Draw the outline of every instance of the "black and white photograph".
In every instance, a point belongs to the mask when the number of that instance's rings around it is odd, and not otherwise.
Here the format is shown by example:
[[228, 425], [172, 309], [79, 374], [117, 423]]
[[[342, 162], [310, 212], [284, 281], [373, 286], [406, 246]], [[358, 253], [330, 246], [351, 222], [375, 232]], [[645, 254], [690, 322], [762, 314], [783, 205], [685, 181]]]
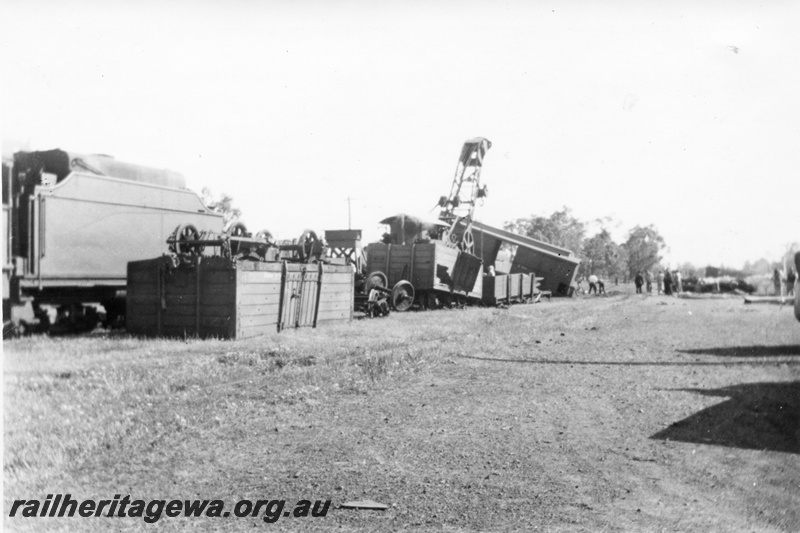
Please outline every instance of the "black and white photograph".
[[792, 2], [525, 1], [209, 0], [4, 0], [0, 5], [0, 120], [3, 201], [2, 530], [28, 532], [186, 531], [800, 532], [800, 4]]

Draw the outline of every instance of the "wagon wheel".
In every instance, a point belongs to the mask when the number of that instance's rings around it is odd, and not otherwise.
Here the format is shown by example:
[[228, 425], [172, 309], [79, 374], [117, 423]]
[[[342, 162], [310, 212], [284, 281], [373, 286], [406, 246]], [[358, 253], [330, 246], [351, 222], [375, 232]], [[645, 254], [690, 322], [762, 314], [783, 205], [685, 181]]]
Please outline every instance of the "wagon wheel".
[[195, 254], [199, 255], [203, 252], [204, 248], [203, 244], [188, 242], [189, 241], [195, 241], [199, 239], [200, 235], [197, 229], [191, 224], [186, 223], [178, 226], [170, 237], [174, 242], [168, 246], [171, 252], [179, 255], [186, 254]]
[[267, 251], [270, 247], [274, 245], [274, 239], [270, 231], [266, 230], [262, 230], [256, 233], [255, 238], [256, 239], [264, 242], [260, 242], [255, 245], [255, 251], [261, 258], [265, 258]]
[[302, 262], [311, 262], [316, 259], [318, 259], [321, 251], [321, 243], [315, 232], [311, 230], [305, 230], [301, 235], [298, 241], [299, 249], [298, 247], [299, 260]]
[[262, 230], [255, 234], [255, 238], [259, 240], [264, 240], [268, 245], [272, 245], [274, 242], [274, 238], [269, 230]]
[[383, 272], [377, 271], [371, 273], [365, 278], [364, 283], [364, 294], [369, 295], [372, 289], [376, 287], [387, 287], [388, 283], [387, 276]]
[[395, 284], [392, 290], [391, 297], [392, 305], [395, 310], [399, 312], [407, 311], [413, 305], [415, 294], [415, 292], [412, 284], [404, 279]]
[[[239, 221], [233, 221], [224, 229], [224, 234], [228, 237], [247, 237], [248, 235], [245, 224]], [[230, 253], [232, 257], [236, 256], [240, 250], [241, 243], [233, 239], [229, 239]]]

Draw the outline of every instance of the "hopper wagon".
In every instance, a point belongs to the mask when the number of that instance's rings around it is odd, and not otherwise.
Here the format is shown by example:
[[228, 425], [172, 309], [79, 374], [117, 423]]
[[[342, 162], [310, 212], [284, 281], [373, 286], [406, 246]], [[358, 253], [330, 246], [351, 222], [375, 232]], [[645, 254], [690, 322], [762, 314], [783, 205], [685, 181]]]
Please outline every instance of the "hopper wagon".
[[515, 274], [519, 273], [540, 276], [541, 283], [540, 287], [543, 292], [557, 296], [571, 296], [580, 261], [570, 250], [521, 235], [487, 225], [477, 221], [472, 221], [472, 230], [476, 255], [480, 256], [486, 265], [499, 265], [498, 256], [502, 245], [509, 245], [517, 249], [505, 269], [497, 269], [498, 274]]

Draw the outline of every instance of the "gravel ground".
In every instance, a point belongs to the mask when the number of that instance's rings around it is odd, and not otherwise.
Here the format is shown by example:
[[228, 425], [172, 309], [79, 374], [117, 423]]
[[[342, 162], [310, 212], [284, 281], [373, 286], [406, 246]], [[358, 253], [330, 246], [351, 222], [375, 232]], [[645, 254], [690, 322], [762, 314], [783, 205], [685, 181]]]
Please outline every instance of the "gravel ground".
[[[56, 340], [28, 339], [4, 342], [5, 528], [12, 530], [249, 529], [264, 527], [273, 530], [610, 531], [800, 531], [800, 327], [788, 307], [743, 304], [741, 299], [687, 299], [638, 295], [611, 287], [607, 297], [586, 297], [499, 309], [413, 312], [326, 329], [298, 331], [246, 341], [146, 341], [105, 334]], [[230, 509], [238, 499], [333, 500], [326, 517], [283, 518], [270, 525], [256, 518], [161, 518], [155, 526], [134, 518], [8, 518], [12, 500], [67, 492], [81, 498], [109, 498], [121, 493], [137, 498], [222, 498]], [[386, 511], [340, 509], [343, 502], [368, 499], [387, 504]]]

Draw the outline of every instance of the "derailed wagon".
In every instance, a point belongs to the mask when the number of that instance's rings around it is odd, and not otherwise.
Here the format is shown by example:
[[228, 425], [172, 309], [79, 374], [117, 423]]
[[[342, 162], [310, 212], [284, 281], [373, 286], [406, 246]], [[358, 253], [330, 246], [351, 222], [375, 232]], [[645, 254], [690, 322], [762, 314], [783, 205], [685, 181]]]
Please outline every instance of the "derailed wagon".
[[480, 256], [486, 265], [495, 265], [501, 248], [504, 244], [515, 249], [507, 271], [497, 271], [504, 274], [516, 274], [520, 273], [540, 276], [541, 288], [544, 292], [559, 296], [572, 296], [574, 282], [581, 260], [570, 250], [474, 221], [471, 228], [475, 239], [475, 253]]
[[457, 164], [449, 196], [440, 198], [438, 204], [441, 209], [438, 221], [427, 221], [402, 214], [382, 220], [392, 228], [384, 237], [384, 242], [371, 244], [367, 248], [367, 270], [369, 274], [365, 286], [367, 293], [376, 289], [391, 290], [391, 301], [394, 308], [401, 311], [409, 309], [414, 302], [426, 308], [448, 305], [454, 300], [469, 300], [480, 301], [483, 289], [482, 276], [483, 265], [480, 257], [473, 255], [473, 244], [470, 229], [476, 203], [486, 195], [486, 188], [479, 183], [484, 156], [491, 146], [490, 140], [481, 137], [467, 140], [463, 146]]
[[482, 263], [480, 258], [456, 248], [451, 247], [441, 240], [432, 240], [401, 244], [373, 243], [367, 246], [367, 269], [370, 273], [367, 279], [367, 290], [380, 286], [392, 288], [392, 305], [396, 310], [405, 311], [415, 302], [423, 307], [432, 308], [449, 304], [455, 300], [480, 300], [482, 296]]
[[[406, 310], [415, 302], [422, 307], [432, 307], [458, 300], [494, 305], [538, 300], [541, 294], [569, 296], [580, 261], [571, 251], [480, 223], [473, 218], [476, 203], [487, 196], [487, 188], [479, 182], [484, 158], [492, 143], [481, 137], [466, 141], [461, 150], [449, 196], [440, 198], [438, 204], [441, 209], [438, 221], [428, 221], [402, 214], [382, 220], [391, 227], [381, 243], [370, 244], [367, 248], [367, 292], [375, 286], [389, 295], [396, 310]], [[514, 248], [516, 252], [507, 269], [499, 270], [498, 254], [503, 245]], [[540, 282], [545, 282], [546, 291], [540, 289]]]

